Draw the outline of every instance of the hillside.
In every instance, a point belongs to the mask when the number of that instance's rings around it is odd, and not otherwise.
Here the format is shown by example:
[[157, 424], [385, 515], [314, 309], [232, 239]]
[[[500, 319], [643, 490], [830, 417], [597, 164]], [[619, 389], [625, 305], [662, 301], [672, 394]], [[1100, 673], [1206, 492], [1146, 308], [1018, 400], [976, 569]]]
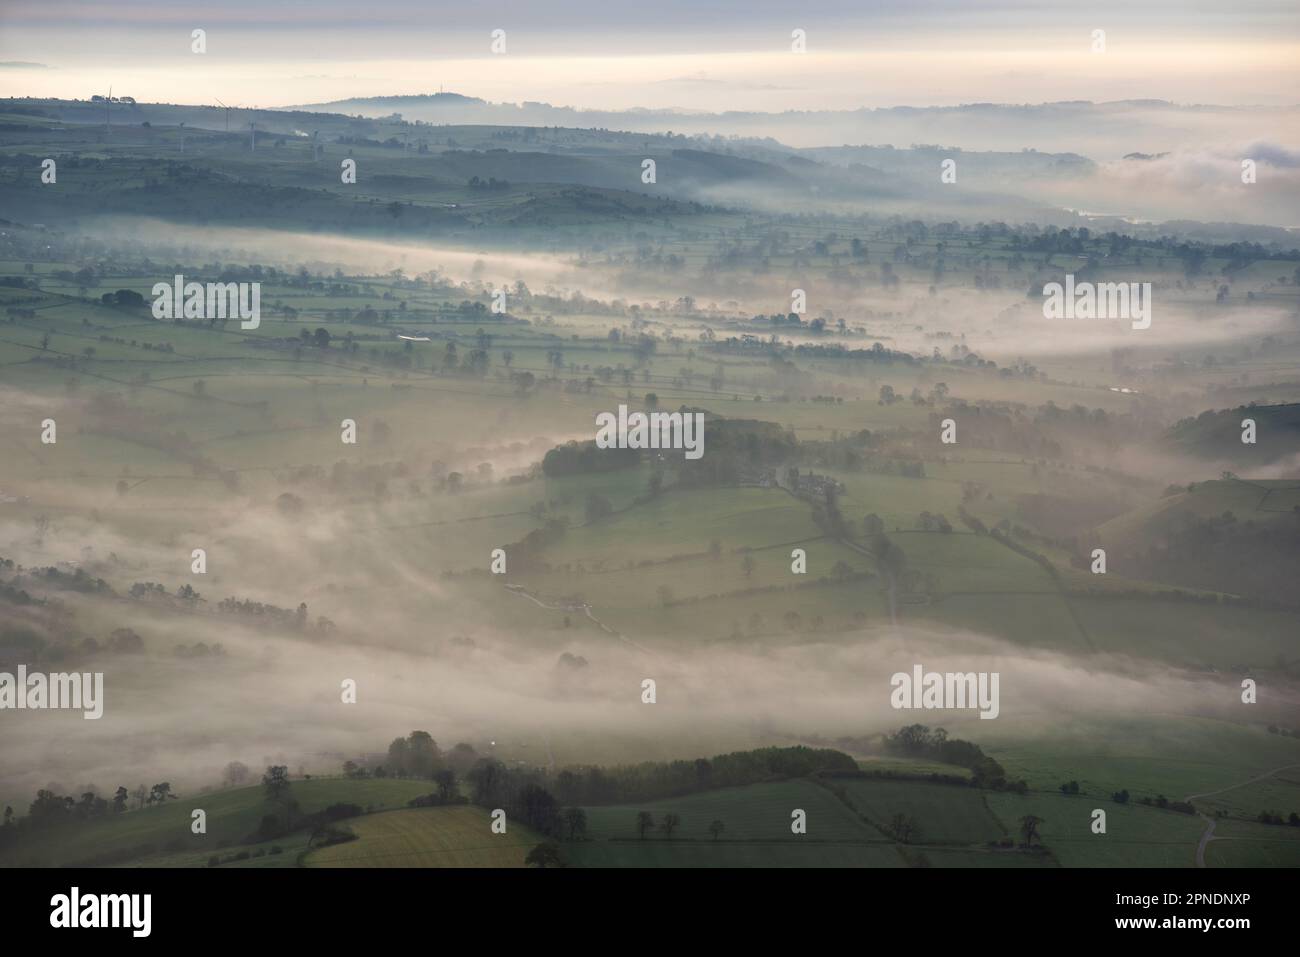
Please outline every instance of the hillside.
[[[1195, 417], [1181, 421], [1169, 429], [1162, 443], [1163, 447], [1173, 453], [1191, 455], [1207, 461], [1235, 461], [1257, 466], [1279, 463], [1293, 464], [1300, 453], [1300, 403], [1273, 405], [1254, 405], [1216, 411], [1208, 410]], [[1255, 421], [1255, 442], [1243, 442], [1243, 422], [1247, 418]]]

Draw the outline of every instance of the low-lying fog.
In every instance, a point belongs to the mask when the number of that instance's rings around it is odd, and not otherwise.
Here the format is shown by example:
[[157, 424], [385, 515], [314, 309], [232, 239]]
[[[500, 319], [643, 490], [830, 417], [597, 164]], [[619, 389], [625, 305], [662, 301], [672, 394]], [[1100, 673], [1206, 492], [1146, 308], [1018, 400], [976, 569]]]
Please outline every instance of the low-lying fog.
[[[870, 630], [823, 644], [767, 642], [722, 648], [694, 647], [680, 637], [637, 636], [654, 654], [644, 654], [612, 638], [575, 639], [566, 649], [589, 660], [579, 674], [564, 673], [553, 650], [535, 651], [527, 633], [496, 634], [471, 631], [475, 646], [451, 648], [438, 621], [401, 621], [373, 606], [374, 626], [339, 641], [317, 642], [188, 618], [178, 639], [221, 643], [227, 656], [194, 660], [155, 655], [98, 659], [87, 667], [106, 672], [104, 717], [92, 722], [73, 712], [10, 712], [1, 795], [16, 805], [47, 784], [64, 794], [93, 783], [102, 794], [118, 786], [169, 780], [181, 794], [218, 782], [225, 763], [237, 759], [255, 768], [276, 762], [311, 773], [337, 773], [342, 760], [383, 751], [389, 739], [414, 729], [428, 730], [444, 748], [465, 739], [482, 752], [543, 765], [695, 756], [710, 751], [789, 742], [790, 737], [862, 736], [919, 721], [977, 739], [1007, 723], [1049, 730], [1076, 715], [1188, 714], [1233, 719], [1241, 714], [1236, 680], [1177, 672], [1134, 659], [1097, 655], [1084, 662], [1067, 656], [1026, 650], [968, 632]], [[969, 712], [893, 710], [890, 677], [920, 664], [928, 671], [999, 672], [999, 718], [988, 722]], [[377, 647], [395, 639], [431, 646], [430, 654]], [[642, 679], [657, 681], [657, 704], [641, 704]], [[1273, 702], [1258, 719], [1282, 717], [1296, 702]], [[357, 682], [356, 704], [340, 702], [344, 678]]]

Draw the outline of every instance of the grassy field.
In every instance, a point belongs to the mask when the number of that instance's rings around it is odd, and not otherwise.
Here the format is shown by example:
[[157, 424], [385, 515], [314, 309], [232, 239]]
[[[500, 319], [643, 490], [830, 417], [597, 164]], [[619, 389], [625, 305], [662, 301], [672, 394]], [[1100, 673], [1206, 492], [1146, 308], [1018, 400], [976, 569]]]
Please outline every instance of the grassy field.
[[985, 792], [968, 787], [868, 779], [837, 779], [836, 783], [844, 789], [851, 805], [879, 828], [887, 830], [893, 817], [900, 813], [914, 819], [919, 828], [919, 837], [912, 842], [924, 844], [984, 844], [1007, 836], [1003, 824], [992, 815], [987, 804]]
[[961, 849], [924, 847], [920, 848], [905, 849], [904, 853], [910, 867], [969, 868], [1047, 868], [1059, 866], [1050, 854], [1030, 852], [1020, 849]]
[[[156, 856], [161, 852], [192, 855], [183, 858], [196, 864], [229, 846], [246, 844], [265, 814], [277, 812], [266, 802], [263, 789], [259, 786], [188, 796], [161, 806], [123, 813], [39, 835], [39, 840], [25, 840], [0, 852], [0, 866], [64, 866], [97, 861], [123, 863]], [[404, 806], [408, 800], [432, 790], [428, 782], [390, 779], [335, 779], [294, 780], [291, 789], [301, 814], [311, 814], [335, 803], [353, 803], [369, 809]], [[191, 811], [200, 807], [207, 812], [207, 833], [191, 834]]]
[[902, 606], [899, 619], [922, 626], [932, 623], [962, 632], [976, 632], [1002, 637], [1014, 643], [1086, 655], [1090, 649], [1087, 639], [1076, 623], [1063, 595], [1040, 593], [948, 595], [928, 604]]
[[857, 757], [858, 766], [863, 770], [873, 772], [878, 771], [885, 774], [894, 773], [912, 776], [922, 776], [932, 774], [950, 775], [965, 778], [971, 777], [969, 769], [962, 767], [925, 759], [899, 756], [873, 755]]
[[305, 830], [291, 834], [279, 839], [222, 849], [214, 852], [196, 851], [157, 854], [134, 859], [120, 866], [143, 868], [196, 868], [213, 866], [210, 859], [215, 855], [220, 863], [214, 866], [225, 868], [283, 869], [300, 866], [300, 858], [308, 849], [309, 834]]
[[[1198, 816], [1133, 805], [1121, 805], [1085, 795], [1069, 796], [1032, 792], [1026, 795], [990, 794], [987, 799], [990, 810], [1012, 830], [1017, 842], [1023, 840], [1019, 834], [1020, 820], [1027, 815], [1035, 815], [1042, 819], [1039, 832], [1043, 844], [1063, 867], [1194, 867], [1196, 847], [1205, 824]], [[1105, 834], [1091, 833], [1092, 810], [1100, 807], [1106, 811], [1107, 829]]]
[[571, 531], [561, 543], [547, 551], [547, 560], [553, 563], [621, 563], [631, 558], [638, 562], [707, 551], [711, 542], [717, 539], [726, 550], [744, 546], [754, 548], [817, 538], [822, 534], [812, 521], [809, 507], [779, 489], [735, 488], [670, 492], [619, 515]]
[[[828, 791], [809, 781], [793, 780], [783, 782], [709, 791], [635, 805], [588, 807], [588, 835], [594, 840], [637, 840], [636, 822], [638, 811], [647, 811], [654, 816], [657, 829], [665, 813], [676, 813], [682, 821], [672, 834], [673, 841], [712, 841], [708, 827], [715, 820], [721, 820], [725, 828], [721, 836], [729, 841], [778, 841], [839, 843], [884, 842], [887, 838], [863, 822]], [[791, 832], [792, 812], [795, 808], [805, 810], [807, 817], [807, 834], [799, 835]], [[647, 832], [645, 841], [664, 841], [662, 830]]]
[[1197, 482], [1194, 489], [1167, 496], [1103, 524], [1099, 529], [1102, 542], [1122, 544], [1134, 539], [1141, 540], [1159, 533], [1176, 522], [1181, 513], [1189, 513], [1201, 518], [1215, 517], [1230, 511], [1240, 520], [1248, 519], [1261, 523], [1294, 521], [1293, 508], [1300, 503], [1300, 485], [1292, 480], [1229, 479]]
[[1208, 867], [1300, 867], [1300, 827], [1269, 825], [1233, 820], [1221, 820], [1216, 823], [1215, 833], [1206, 848], [1205, 859]]
[[316, 849], [306, 855], [302, 863], [309, 867], [523, 867], [526, 853], [543, 839], [519, 824], [508, 824], [506, 834], [492, 834], [490, 815], [479, 807], [453, 806], [384, 812], [345, 822], [346, 826], [357, 835], [357, 840]]
[[800, 843], [788, 841], [762, 842], [693, 842], [619, 841], [573, 843], [564, 845], [564, 853], [573, 864], [580, 867], [615, 868], [631, 867], [752, 868], [778, 867], [811, 868], [823, 867], [844, 868], [878, 867], [885, 868], [906, 867], [907, 863], [893, 845]]
[[1195, 802], [1209, 814], [1221, 810], [1237, 818], [1252, 820], [1262, 812], [1279, 815], [1285, 819], [1292, 813], [1300, 814], [1300, 759], [1295, 766], [1284, 768], [1266, 778], [1199, 799]]
[[1100, 651], [1148, 657], [1203, 671], [1212, 669], [1230, 674], [1245, 674], [1251, 670], [1272, 665], [1279, 654], [1289, 655], [1293, 653], [1296, 618], [1293, 613], [1268, 609], [1148, 599], [1072, 597], [1071, 602], [1094, 646]]
[[[957, 736], [970, 736], [1001, 763], [1013, 778], [1024, 777], [1033, 789], [1050, 790], [1075, 779], [1090, 798], [1105, 803], [1113, 792], [1128, 790], [1134, 799], [1164, 794], [1170, 801], [1239, 784], [1270, 770], [1300, 761], [1300, 740], [1267, 733], [1266, 728], [1192, 716], [1117, 712], [1107, 717], [1074, 714], [1068, 724], [1045, 725], [1043, 716], [1005, 716], [994, 722], [969, 722]], [[997, 724], [997, 729], [979, 728], [978, 724]]]

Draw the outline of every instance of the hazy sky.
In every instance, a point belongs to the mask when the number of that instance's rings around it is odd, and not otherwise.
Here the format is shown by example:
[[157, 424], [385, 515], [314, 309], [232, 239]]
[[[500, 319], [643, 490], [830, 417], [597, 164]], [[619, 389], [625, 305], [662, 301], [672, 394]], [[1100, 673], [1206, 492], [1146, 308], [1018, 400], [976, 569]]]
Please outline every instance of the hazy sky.
[[[977, 5], [957, 0], [833, 0], [811, 4], [754, 0], [743, 2], [572, 0], [542, 3], [315, 0], [168, 0], [3, 0], [0, 12], [0, 94], [83, 98], [108, 90], [149, 101], [233, 103], [267, 107], [370, 95], [448, 90], [505, 102], [535, 100], [591, 108], [666, 107], [705, 110], [800, 110], [870, 106], [1152, 98], [1223, 104], [1294, 104], [1300, 71], [1300, 5], [1293, 0], [1256, 0], [1239, 3], [1156, 0], [1087, 4], [1007, 0]], [[207, 31], [207, 53], [190, 53], [190, 32]], [[808, 53], [791, 53], [791, 32], [806, 30]], [[490, 33], [506, 30], [506, 54], [490, 53]], [[1092, 53], [1092, 30], [1106, 32], [1106, 53]]]

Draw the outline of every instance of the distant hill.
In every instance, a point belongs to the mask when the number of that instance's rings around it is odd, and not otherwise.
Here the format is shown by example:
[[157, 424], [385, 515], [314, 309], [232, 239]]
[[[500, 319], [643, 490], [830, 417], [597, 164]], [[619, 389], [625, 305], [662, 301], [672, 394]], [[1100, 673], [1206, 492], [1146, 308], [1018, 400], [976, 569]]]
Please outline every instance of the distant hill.
[[[561, 126], [661, 133], [667, 132], [775, 139], [794, 147], [828, 146], [848, 143], [957, 145], [969, 150], [1031, 150], [1079, 154], [1095, 159], [1116, 159], [1135, 152], [1151, 153], [1198, 145], [1197, 131], [1210, 121], [1224, 132], [1238, 132], [1243, 138], [1257, 137], [1259, 129], [1285, 129], [1300, 117], [1300, 107], [1238, 107], [1211, 105], [1186, 106], [1161, 100], [1077, 101], [1030, 104], [973, 103], [941, 107], [901, 106], [839, 110], [701, 112], [676, 109], [590, 110], [535, 101], [496, 103], [456, 93], [363, 97], [286, 107], [307, 112], [333, 112], [374, 117], [400, 113], [406, 120], [437, 124], [483, 124]], [[1135, 130], [1149, 131], [1139, 142], [1134, 140]]]
[[[1300, 403], [1267, 406], [1246, 406], [1225, 410], [1203, 412], [1198, 417], [1182, 420], [1169, 430], [1163, 442], [1164, 447], [1169, 451], [1207, 460], [1239, 463], [1243, 466], [1269, 464], [1300, 455]], [[1242, 421], [1249, 418], [1256, 422], [1256, 441], [1252, 444], [1242, 443]]]
[[1254, 481], [1223, 479], [1176, 488], [1159, 501], [1106, 522], [1097, 531], [1111, 571], [1125, 577], [1290, 604], [1300, 602], [1293, 585], [1300, 576], [1300, 480]]

